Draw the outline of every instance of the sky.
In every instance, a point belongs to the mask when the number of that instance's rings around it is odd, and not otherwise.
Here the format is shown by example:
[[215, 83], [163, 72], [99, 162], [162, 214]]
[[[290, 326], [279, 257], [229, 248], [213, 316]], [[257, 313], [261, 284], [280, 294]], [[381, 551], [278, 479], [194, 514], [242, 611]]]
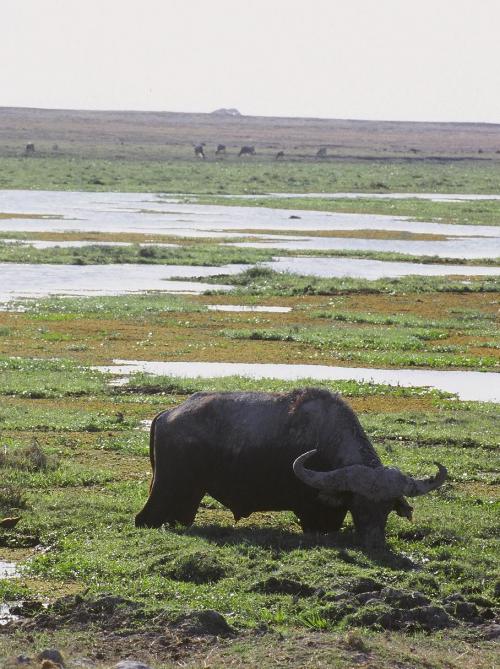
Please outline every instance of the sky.
[[244, 115], [257, 115], [390, 120], [500, 122], [500, 0], [0, 0], [0, 106], [82, 109], [102, 109], [209, 112], [222, 107], [235, 107]]

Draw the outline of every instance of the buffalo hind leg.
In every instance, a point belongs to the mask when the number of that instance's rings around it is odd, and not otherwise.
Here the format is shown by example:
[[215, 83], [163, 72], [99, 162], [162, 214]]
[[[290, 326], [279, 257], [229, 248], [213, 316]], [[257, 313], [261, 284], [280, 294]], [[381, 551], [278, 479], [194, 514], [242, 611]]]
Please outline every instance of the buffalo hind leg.
[[153, 485], [149, 497], [142, 511], [138, 513], [135, 519], [135, 523], [136, 527], [161, 527], [164, 523], [173, 526], [178, 523], [187, 526], [191, 525], [194, 521], [199, 505], [205, 493], [203, 491], [190, 486], [185, 486], [181, 491], [177, 485], [175, 497], [162, 486]]

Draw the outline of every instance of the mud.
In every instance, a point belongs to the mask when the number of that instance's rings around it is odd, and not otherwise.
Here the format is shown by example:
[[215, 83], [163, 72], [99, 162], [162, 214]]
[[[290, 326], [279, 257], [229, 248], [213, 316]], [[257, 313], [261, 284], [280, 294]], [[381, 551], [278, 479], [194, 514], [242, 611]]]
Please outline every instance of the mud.
[[317, 590], [315, 588], [296, 580], [271, 576], [265, 580], [257, 583], [251, 588], [252, 591], [267, 594], [286, 594], [298, 597], [308, 597], [314, 594]]

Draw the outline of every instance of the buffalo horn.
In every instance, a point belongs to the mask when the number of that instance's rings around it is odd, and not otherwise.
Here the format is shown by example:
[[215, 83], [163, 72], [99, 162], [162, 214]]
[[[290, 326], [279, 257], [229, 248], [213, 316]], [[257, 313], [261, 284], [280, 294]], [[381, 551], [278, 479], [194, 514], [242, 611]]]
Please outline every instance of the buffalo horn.
[[312, 487], [322, 491], [335, 492], [352, 492], [360, 494], [375, 501], [387, 500], [407, 496], [411, 497], [423, 495], [441, 486], [447, 478], [447, 469], [437, 462], [438, 472], [435, 476], [424, 479], [416, 479], [403, 473], [399, 469], [381, 466], [375, 468], [359, 464], [347, 466], [327, 472], [322, 472], [308, 469], [304, 467], [304, 463], [317, 451], [314, 449], [303, 454], [294, 461], [293, 468], [295, 475], [302, 481]]

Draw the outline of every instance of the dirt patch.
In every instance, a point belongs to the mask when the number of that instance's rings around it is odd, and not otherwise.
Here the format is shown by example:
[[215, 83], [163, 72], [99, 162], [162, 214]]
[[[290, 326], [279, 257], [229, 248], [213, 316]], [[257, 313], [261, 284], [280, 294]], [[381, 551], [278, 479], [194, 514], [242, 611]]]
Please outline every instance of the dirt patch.
[[271, 576], [267, 579], [256, 583], [251, 589], [252, 591], [267, 594], [285, 594], [292, 595], [296, 597], [308, 597], [312, 595], [316, 592], [316, 589], [304, 583], [291, 579]]
[[192, 612], [183, 616], [176, 620], [172, 627], [176, 629], [178, 632], [186, 634], [190, 636], [211, 636], [222, 637], [235, 636], [236, 630], [228, 624], [226, 620], [219, 612], [212, 610], [201, 610]]
[[243, 234], [255, 234], [266, 235], [270, 234], [274, 235], [300, 237], [337, 238], [354, 238], [371, 239], [394, 240], [429, 241], [445, 241], [451, 237], [442, 234], [416, 233], [401, 231], [361, 229], [363, 230], [292, 230], [270, 229], [253, 228], [243, 229], [233, 229], [227, 228], [225, 232], [237, 232]]
[[390, 295], [378, 294], [348, 295], [344, 296], [342, 308], [348, 311], [361, 311], [375, 313], [398, 315], [407, 313], [418, 317], [434, 319], [442, 319], [455, 310], [473, 310], [484, 313], [496, 313], [498, 308], [498, 295], [494, 293], [487, 297], [480, 293], [429, 293], [409, 296], [405, 295]]
[[87, 642], [86, 655], [93, 661], [104, 661], [114, 659], [135, 659], [139, 656], [146, 660], [166, 660], [178, 662], [195, 651], [214, 643], [220, 638], [231, 638], [236, 636], [236, 631], [218, 611], [208, 610], [193, 611], [172, 620], [168, 613], [153, 617], [145, 612], [141, 604], [118, 596], [106, 595], [88, 599], [77, 595], [63, 597], [44, 610], [40, 601], [33, 600], [16, 606], [16, 614], [23, 617], [20, 621], [12, 622], [0, 627], [0, 634], [10, 635], [15, 631], [18, 636], [33, 640], [34, 635], [42, 634], [44, 638], [49, 638], [51, 634], [63, 629], [73, 631], [76, 640], [83, 633], [91, 631], [92, 643], [90, 650]]

